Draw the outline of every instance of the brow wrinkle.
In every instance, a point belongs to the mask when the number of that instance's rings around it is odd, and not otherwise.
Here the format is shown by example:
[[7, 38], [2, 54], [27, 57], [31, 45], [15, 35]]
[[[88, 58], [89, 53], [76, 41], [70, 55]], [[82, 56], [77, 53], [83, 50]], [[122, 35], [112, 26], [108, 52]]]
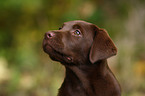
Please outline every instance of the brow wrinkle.
[[76, 25], [73, 25], [73, 29], [80, 29], [80, 26], [78, 24], [74, 24]]

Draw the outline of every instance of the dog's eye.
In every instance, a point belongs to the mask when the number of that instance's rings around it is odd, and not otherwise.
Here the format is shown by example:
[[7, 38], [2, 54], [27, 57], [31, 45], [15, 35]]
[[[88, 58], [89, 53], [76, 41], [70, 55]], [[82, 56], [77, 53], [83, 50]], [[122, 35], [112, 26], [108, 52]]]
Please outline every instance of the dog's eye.
[[78, 36], [82, 35], [81, 34], [80, 30], [75, 30], [74, 33], [74, 35]]

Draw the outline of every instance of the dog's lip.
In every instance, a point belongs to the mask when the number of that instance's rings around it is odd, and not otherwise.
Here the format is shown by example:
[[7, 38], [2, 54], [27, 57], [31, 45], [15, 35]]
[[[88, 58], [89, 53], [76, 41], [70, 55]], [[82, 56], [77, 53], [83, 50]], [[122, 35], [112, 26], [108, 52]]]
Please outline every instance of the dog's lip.
[[57, 49], [52, 46], [51, 45], [48, 39], [47, 41], [47, 38], [44, 38], [43, 41], [43, 49], [47, 50], [48, 48], [46, 47], [48, 47], [54, 50], [55, 52], [60, 53], [62, 52], [60, 52], [57, 50], [55, 50]]
[[[48, 47], [54, 50], [54, 52], [58, 53], [59, 54], [63, 57], [67, 59], [68, 61], [72, 61], [74, 59], [72, 57], [65, 54], [57, 50], [48, 43], [46, 44], [44, 44], [44, 46], [45, 52], [49, 54], [46, 50], [48, 49], [47, 47]], [[47, 49], [46, 49], [46, 48], [47, 48]]]
[[66, 56], [67, 60], [71, 61], [73, 59], [71, 57], [67, 57]]

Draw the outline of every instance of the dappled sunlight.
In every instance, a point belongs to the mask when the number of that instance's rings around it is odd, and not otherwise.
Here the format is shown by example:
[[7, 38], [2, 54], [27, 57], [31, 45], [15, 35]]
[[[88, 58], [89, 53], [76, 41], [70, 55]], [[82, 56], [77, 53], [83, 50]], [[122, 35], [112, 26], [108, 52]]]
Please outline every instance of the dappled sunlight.
[[6, 60], [7, 59], [1, 58], [0, 59], [0, 83], [4, 83], [2, 82], [9, 80], [11, 73], [10, 75], [10, 70], [8, 68], [8, 64]]

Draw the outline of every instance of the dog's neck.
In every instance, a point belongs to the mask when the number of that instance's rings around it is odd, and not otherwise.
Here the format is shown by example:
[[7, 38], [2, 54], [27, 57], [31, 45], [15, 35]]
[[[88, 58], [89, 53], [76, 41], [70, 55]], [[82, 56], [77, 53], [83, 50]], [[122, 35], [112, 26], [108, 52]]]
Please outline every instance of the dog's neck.
[[104, 60], [97, 62], [94, 64], [88, 64], [76, 66], [65, 66], [66, 68], [66, 77], [64, 78], [68, 79], [73, 80], [74, 78], [72, 78], [72, 74], [76, 79], [77, 78], [78, 81], [82, 83], [82, 86], [86, 92], [86, 94], [92, 94], [89, 96], [94, 96], [94, 94], [91, 87], [92, 84], [89, 79], [91, 76], [94, 80], [94, 76], [96, 78], [98, 76], [104, 77], [108, 71], [109, 69], [107, 64], [107, 60]]
[[[103, 60], [99, 61], [93, 64], [86, 64], [75, 66], [77, 65], [73, 66], [65, 66], [66, 70], [66, 73], [70, 74], [69, 73], [70, 71], [67, 70], [71, 70], [71, 72], [72, 72], [79, 78], [79, 76], [85, 76], [83, 75], [87, 76], [88, 74], [89, 76], [94, 74], [95, 75], [103, 75], [104, 76], [105, 75], [107, 70], [109, 69], [110, 70], [107, 63], [107, 60]], [[80, 75], [78, 76], [76, 75]]]

